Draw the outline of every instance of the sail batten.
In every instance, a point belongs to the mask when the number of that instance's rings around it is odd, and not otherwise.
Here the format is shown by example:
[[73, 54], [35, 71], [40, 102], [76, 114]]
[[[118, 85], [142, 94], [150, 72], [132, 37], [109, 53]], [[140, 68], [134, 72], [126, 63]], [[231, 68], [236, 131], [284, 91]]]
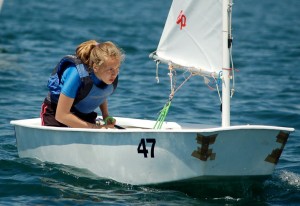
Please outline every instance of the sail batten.
[[188, 68], [193, 68], [202, 72], [204, 71], [208, 73], [219, 73], [222, 69], [222, 61], [223, 57], [222, 50], [222, 8], [223, 0], [173, 0], [160, 41], [157, 48], [156, 53], [157, 57], [177, 65]]

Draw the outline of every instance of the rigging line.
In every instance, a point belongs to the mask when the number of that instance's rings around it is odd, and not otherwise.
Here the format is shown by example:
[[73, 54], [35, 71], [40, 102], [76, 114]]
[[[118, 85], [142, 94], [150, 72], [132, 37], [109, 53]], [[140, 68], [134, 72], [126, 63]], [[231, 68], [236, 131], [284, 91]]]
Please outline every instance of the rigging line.
[[230, 58], [232, 70], [232, 84], [231, 93], [230, 97], [232, 98], [234, 94], [235, 90], [235, 70], [233, 62], [232, 51], [232, 47], [231, 45], [230, 52]]
[[[194, 75], [191, 71], [190, 74], [188, 77], [184, 77], [185, 80], [176, 88], [176, 72], [174, 69], [175, 75], [173, 73], [171, 77], [170, 75], [171, 80], [170, 78], [171, 84], [171, 91], [169, 100], [172, 100], [176, 92], [191, 78]], [[174, 81], [172, 81], [172, 79], [174, 76]], [[187, 69], [185, 73], [189, 71]]]
[[170, 78], [170, 87], [171, 91], [170, 92], [169, 99], [160, 112], [155, 124], [153, 128], [156, 129], [161, 129], [169, 110], [171, 103], [172, 100], [174, 96], [174, 90], [175, 86], [173, 84], [173, 68], [170, 62], [169, 65], [169, 72], [168, 74]]
[[158, 60], [156, 60], [156, 77], [157, 85], [159, 83], [159, 79], [158, 72], [160, 61]]
[[220, 102], [222, 105], [222, 100], [220, 92], [219, 85], [221, 79], [222, 71], [220, 71], [218, 76], [218, 80], [216, 80], [216, 79], [212, 74], [213, 79], [214, 78], [217, 90]]
[[229, 2], [227, 11], [228, 17], [228, 36], [231, 41], [232, 39], [232, 12], [233, 2], [234, 1], [230, 0], [230, 2]]
[[[174, 77], [173, 72], [173, 68], [171, 64], [170, 63], [168, 68], [169, 70], [168, 76], [169, 74], [170, 80], [170, 91], [169, 100], [170, 102], [173, 98], [174, 94], [174, 89], [176, 85], [173, 85], [173, 75]], [[176, 78], [176, 74], [175, 72], [175, 76]], [[175, 82], [176, 84], [176, 81]]]
[[[168, 74], [170, 78], [170, 82], [171, 90], [168, 101], [166, 103], [163, 108], [160, 112], [159, 117], [158, 117], [156, 122], [153, 128], [156, 129], [161, 129], [167, 115], [173, 99], [176, 92], [193, 76], [193, 73], [189, 73], [191, 74], [175, 89], [176, 85], [176, 72], [177, 71], [173, 70], [172, 66], [169, 65], [169, 70], [170, 70]], [[174, 82], [173, 80], [174, 77]], [[173, 73], [174, 71], [174, 75]]]
[[233, 45], [232, 36], [232, 26], [231, 28], [232, 22], [232, 14], [233, 0], [230, 0], [228, 6], [228, 38], [230, 42], [229, 51], [230, 55], [230, 59], [232, 71], [232, 85], [230, 97], [231, 98], [233, 97], [235, 90], [235, 70], [233, 62], [233, 57], [232, 50]]
[[160, 112], [159, 117], [158, 117], [156, 122], [153, 128], [156, 129], [161, 129], [164, 121], [165, 121], [165, 119], [168, 113], [169, 109], [171, 105], [171, 100], [169, 100], [164, 106], [162, 110]]
[[189, 73], [191, 74], [186, 78], [185, 79], [181, 84], [181, 86], [180, 84], [174, 92], [174, 94], [188, 81], [193, 75], [193, 73]]

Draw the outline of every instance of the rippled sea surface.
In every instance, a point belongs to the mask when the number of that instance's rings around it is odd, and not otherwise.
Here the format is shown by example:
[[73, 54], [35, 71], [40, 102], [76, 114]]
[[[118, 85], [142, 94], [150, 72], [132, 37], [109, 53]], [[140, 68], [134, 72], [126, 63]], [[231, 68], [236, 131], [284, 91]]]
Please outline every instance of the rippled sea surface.
[[[66, 54], [72, 54], [78, 44], [89, 39], [104, 41], [109, 40], [116, 42], [126, 53], [126, 60], [121, 69], [119, 87], [113, 96], [109, 99], [110, 111], [114, 116], [149, 119], [156, 119], [169, 94], [169, 82], [165, 66], [159, 66], [160, 84], [155, 83], [155, 63], [147, 57], [157, 46], [171, 2], [170, 0], [153, 1], [145, 0], [91, 0], [87, 1], [73, 0], [64, 1], [52, 0], [35, 1], [5, 0], [0, 15], [0, 205], [163, 205], [300, 205], [300, 77], [299, 73], [300, 69], [300, 0], [236, 0], [233, 9], [233, 53], [235, 67], [239, 70], [236, 74], [236, 92], [231, 101], [231, 125], [246, 124], [258, 124], [293, 127], [297, 130], [291, 135], [272, 177], [249, 189], [246, 184], [244, 190], [233, 193], [234, 185], [229, 185], [231, 189], [215, 190], [204, 190], [191, 193], [176, 189], [125, 185], [111, 180], [97, 177], [87, 171], [62, 165], [43, 163], [30, 159], [22, 159], [18, 157], [13, 127], [9, 124], [10, 120], [38, 117], [40, 106], [47, 92], [46, 83], [51, 71], [61, 57]], [[195, 77], [186, 83], [176, 95], [167, 117], [169, 121], [212, 124], [220, 124], [220, 102], [216, 90], [211, 90], [203, 84], [203, 78]]]

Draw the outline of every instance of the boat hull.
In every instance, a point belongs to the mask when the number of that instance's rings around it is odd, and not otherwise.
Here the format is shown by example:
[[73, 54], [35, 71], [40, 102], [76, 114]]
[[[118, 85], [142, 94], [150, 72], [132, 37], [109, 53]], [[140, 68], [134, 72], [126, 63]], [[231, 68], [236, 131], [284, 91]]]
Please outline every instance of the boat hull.
[[255, 176], [264, 176], [271, 175], [278, 161], [292, 128], [261, 126], [253, 126], [211, 127], [205, 128], [195, 125], [188, 127], [175, 123], [165, 123], [161, 130], [150, 129], [155, 122], [153, 121], [124, 118], [117, 118], [117, 122], [127, 129], [104, 129], [100, 130], [67, 128], [47, 127], [39, 125], [40, 119], [18, 120], [10, 122], [14, 125], [17, 142], [18, 153], [21, 158], [34, 158], [44, 161], [73, 166], [86, 169], [101, 177], [113, 179], [119, 182], [137, 185], [145, 185], [179, 181], [197, 178], [214, 177]]

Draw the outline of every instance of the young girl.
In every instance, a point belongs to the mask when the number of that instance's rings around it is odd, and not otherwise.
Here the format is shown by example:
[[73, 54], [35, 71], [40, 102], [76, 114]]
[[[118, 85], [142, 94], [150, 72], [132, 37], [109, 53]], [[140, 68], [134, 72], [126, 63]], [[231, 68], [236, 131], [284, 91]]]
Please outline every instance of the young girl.
[[[111, 42], [107, 42], [99, 43], [94, 40], [90, 40], [79, 45], [76, 50], [76, 56], [69, 55], [62, 58], [53, 71], [48, 81], [49, 92], [42, 105], [41, 115], [42, 125], [49, 126], [87, 128], [113, 128], [115, 124], [115, 120], [109, 116], [108, 108], [107, 97], [111, 95], [117, 87], [119, 70], [121, 64], [124, 59], [124, 55], [121, 49]], [[93, 111], [99, 106], [106, 125], [101, 125], [96, 121], [97, 113]]]

